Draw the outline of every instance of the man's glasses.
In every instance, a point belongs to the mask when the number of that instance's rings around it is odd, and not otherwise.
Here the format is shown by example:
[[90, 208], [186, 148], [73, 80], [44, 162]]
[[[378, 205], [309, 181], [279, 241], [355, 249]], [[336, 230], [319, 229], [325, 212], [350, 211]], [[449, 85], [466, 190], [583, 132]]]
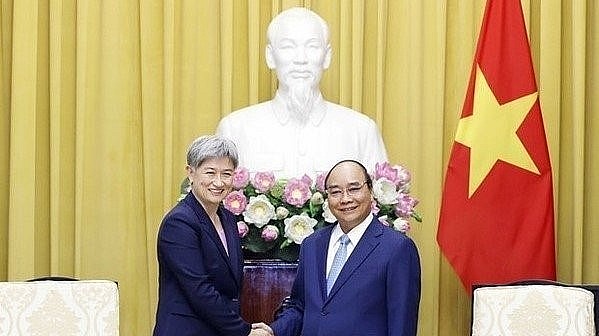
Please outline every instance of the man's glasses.
[[345, 193], [347, 193], [349, 197], [354, 197], [359, 195], [360, 194], [362, 189], [367, 182], [365, 181], [361, 183], [351, 184], [344, 188], [338, 187], [331, 187], [326, 189], [329, 198], [339, 199], [342, 198]]

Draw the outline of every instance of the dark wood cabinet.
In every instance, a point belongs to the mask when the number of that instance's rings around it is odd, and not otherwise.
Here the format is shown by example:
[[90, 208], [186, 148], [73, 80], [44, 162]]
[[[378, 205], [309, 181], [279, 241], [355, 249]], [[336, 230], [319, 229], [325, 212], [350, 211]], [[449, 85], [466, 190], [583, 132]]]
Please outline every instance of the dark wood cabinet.
[[244, 267], [244, 275], [243, 288], [241, 298], [241, 312], [244, 319], [249, 322], [264, 322], [268, 324], [273, 321], [274, 313], [281, 303], [284, 298], [289, 295], [296, 275], [297, 263], [292, 263], [276, 260], [267, 259], [265, 260], [246, 260]]

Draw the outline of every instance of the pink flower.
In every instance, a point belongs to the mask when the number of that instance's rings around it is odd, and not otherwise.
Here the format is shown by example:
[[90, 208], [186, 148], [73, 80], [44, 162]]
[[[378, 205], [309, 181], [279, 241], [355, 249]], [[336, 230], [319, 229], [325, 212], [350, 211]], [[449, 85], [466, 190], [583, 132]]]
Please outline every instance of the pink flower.
[[377, 180], [381, 178], [385, 178], [390, 181], [397, 185], [399, 181], [398, 177], [398, 173], [397, 169], [396, 169], [387, 162], [380, 162], [375, 164], [375, 168], [374, 179]]
[[371, 212], [375, 215], [379, 213], [380, 209], [378, 206], [378, 204], [374, 199], [371, 203]]
[[411, 180], [411, 175], [409, 171], [404, 167], [400, 165], [393, 166], [397, 171], [398, 185], [403, 185], [410, 182]]
[[414, 213], [414, 208], [419, 202], [418, 200], [407, 194], [402, 193], [397, 197], [398, 201], [395, 205], [394, 211], [397, 216], [401, 218], [408, 218]]
[[233, 214], [238, 215], [242, 213], [245, 209], [247, 204], [247, 199], [243, 192], [239, 190], [232, 191], [224, 198], [223, 203], [225, 208], [233, 213]]
[[379, 162], [381, 163], [376, 163], [375, 168], [374, 180], [378, 180], [384, 178], [396, 185], [400, 191], [409, 192], [409, 184], [411, 180], [411, 175], [409, 171], [404, 167], [400, 165], [391, 166], [388, 162]]
[[248, 185], [250, 177], [249, 171], [246, 168], [242, 167], [238, 167], [235, 171], [233, 177], [233, 188], [238, 190], [244, 188]]
[[326, 173], [319, 173], [316, 177], [316, 189], [319, 191], [324, 193], [326, 191], [325, 188], [325, 183]]
[[286, 202], [297, 207], [301, 207], [305, 202], [311, 198], [310, 184], [306, 184], [303, 180], [292, 178], [288, 182], [285, 188], [283, 197]]
[[262, 231], [261, 237], [267, 242], [276, 240], [278, 238], [279, 234], [279, 230], [276, 226], [272, 225], [266, 225]]
[[251, 181], [252, 187], [253, 185], [259, 192], [264, 193], [268, 191], [269, 189], [273, 187], [276, 181], [273, 172], [257, 172]]
[[237, 222], [238, 234], [240, 238], [244, 238], [248, 233], [249, 232], [249, 228], [247, 224], [246, 223], [242, 221], [239, 221]]
[[301, 177], [301, 181], [302, 181], [309, 186], [311, 186], [313, 182], [311, 178], [306, 174], [305, 174]]

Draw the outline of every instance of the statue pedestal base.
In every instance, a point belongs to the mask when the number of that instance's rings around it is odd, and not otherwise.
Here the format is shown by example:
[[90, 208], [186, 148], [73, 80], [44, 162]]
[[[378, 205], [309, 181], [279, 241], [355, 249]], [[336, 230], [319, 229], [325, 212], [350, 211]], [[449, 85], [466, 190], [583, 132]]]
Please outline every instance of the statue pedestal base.
[[241, 315], [246, 321], [251, 323], [263, 321], [268, 324], [273, 321], [275, 311], [279, 306], [285, 297], [289, 295], [296, 275], [297, 267], [297, 263], [291, 263], [278, 260], [266, 259], [264, 260], [246, 260], [244, 264], [244, 275], [243, 288], [241, 296]]

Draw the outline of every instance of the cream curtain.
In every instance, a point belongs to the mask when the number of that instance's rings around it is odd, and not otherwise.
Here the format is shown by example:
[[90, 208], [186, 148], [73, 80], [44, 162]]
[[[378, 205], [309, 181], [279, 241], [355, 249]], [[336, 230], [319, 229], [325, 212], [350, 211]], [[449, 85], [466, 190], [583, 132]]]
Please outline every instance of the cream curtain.
[[[323, 78], [322, 89], [328, 99], [359, 110], [378, 121], [392, 162], [405, 164], [414, 174], [413, 194], [420, 198], [424, 223], [415, 224], [411, 234], [420, 249], [423, 269], [423, 292], [419, 335], [468, 335], [471, 300], [440, 253], [435, 240], [443, 176], [466, 89], [485, 1], [437, 0], [246, 0], [0, 0], [0, 280], [21, 280], [50, 274], [72, 276], [84, 279], [105, 278], [119, 281], [122, 335], [148, 335], [153, 325], [157, 288], [155, 237], [161, 218], [177, 199], [179, 184], [184, 175], [185, 146], [196, 136], [213, 132], [220, 117], [235, 109], [270, 98], [277, 83], [264, 64], [265, 31], [270, 18], [284, 8], [296, 5], [308, 6], [322, 15], [330, 23], [334, 53], [332, 65]], [[599, 137], [599, 4], [592, 0], [523, 0], [554, 173], [559, 281], [599, 283], [599, 207], [599, 177], [595, 173], [599, 166]]]

